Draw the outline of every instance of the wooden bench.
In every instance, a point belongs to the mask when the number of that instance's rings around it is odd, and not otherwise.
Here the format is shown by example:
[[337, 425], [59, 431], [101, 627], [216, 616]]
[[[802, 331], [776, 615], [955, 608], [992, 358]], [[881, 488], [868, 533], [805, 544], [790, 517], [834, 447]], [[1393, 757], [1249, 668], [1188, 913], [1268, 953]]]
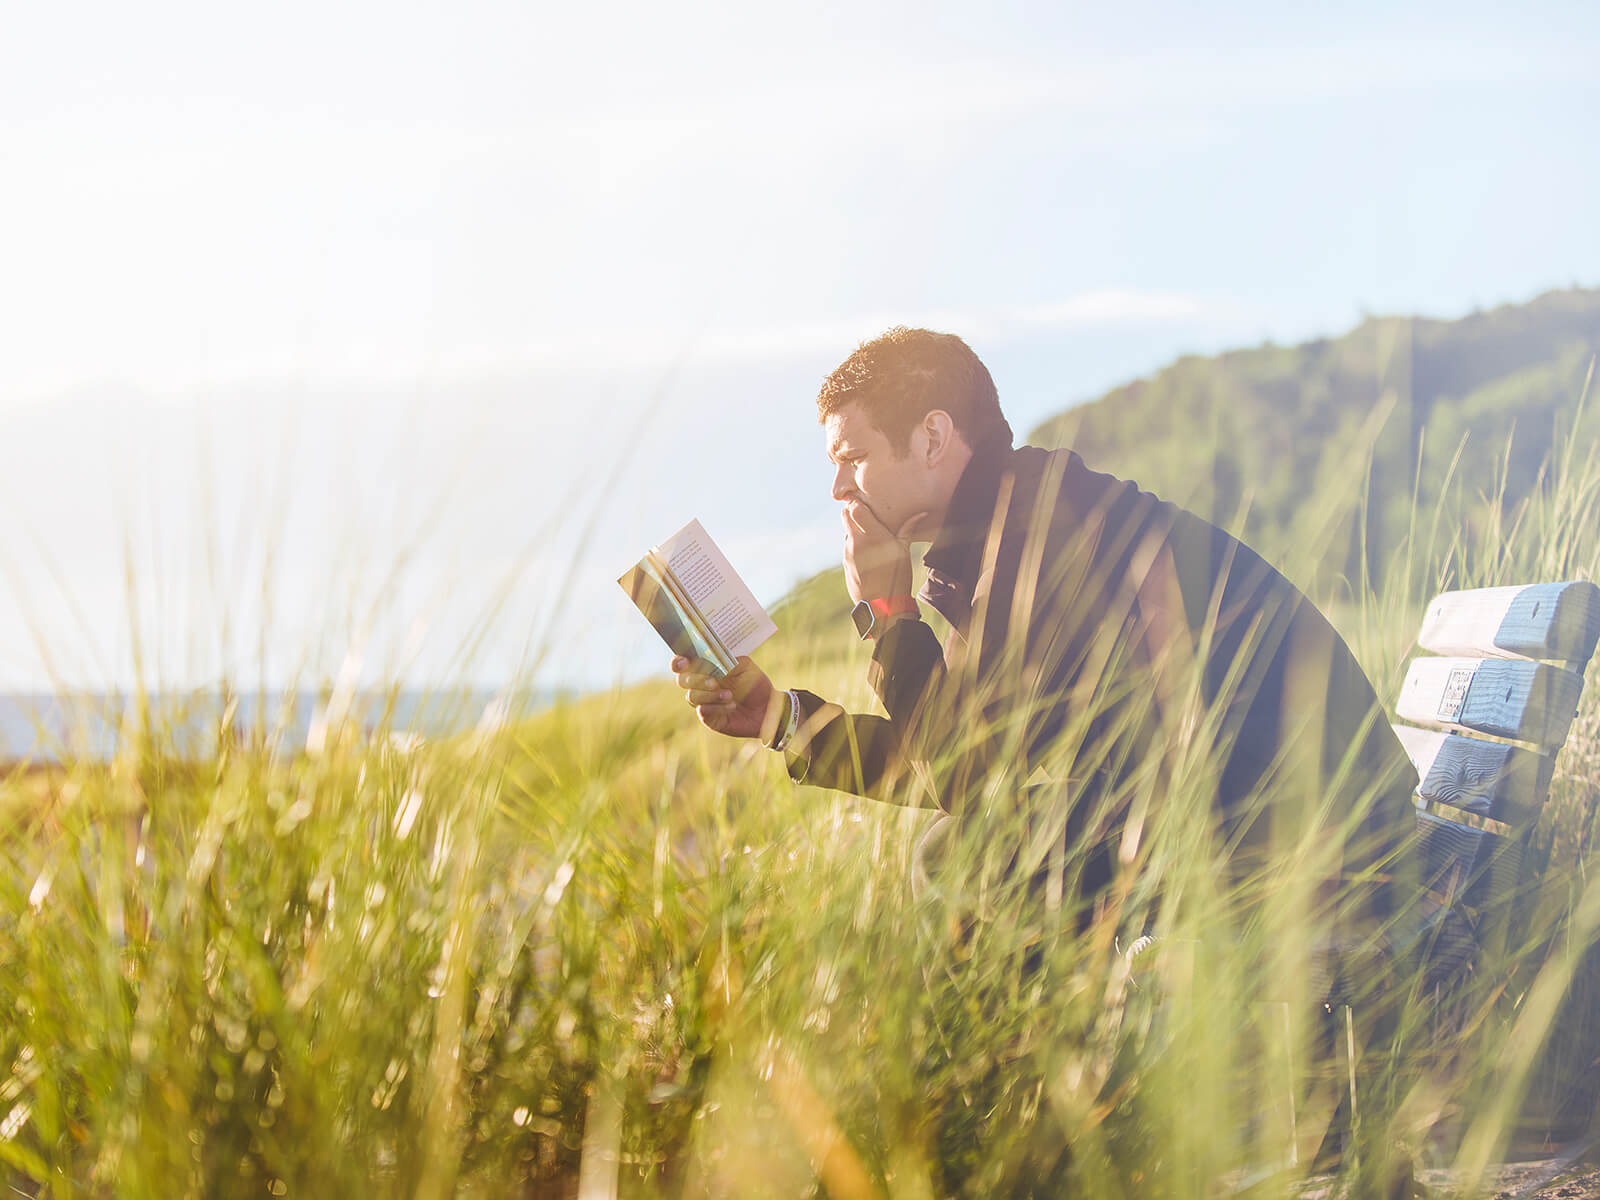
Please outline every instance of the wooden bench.
[[[1503, 927], [1520, 875], [1522, 846], [1549, 793], [1556, 755], [1565, 742], [1581, 696], [1584, 672], [1600, 637], [1600, 588], [1589, 582], [1563, 582], [1442, 593], [1428, 604], [1417, 647], [1430, 653], [1411, 662], [1395, 708], [1400, 721], [1392, 725], [1420, 777], [1413, 799], [1423, 873], [1422, 921], [1407, 920], [1399, 942], [1421, 956], [1432, 984], [1453, 983]], [[1354, 1009], [1340, 1002], [1323, 1005], [1311, 1043], [1321, 1079], [1310, 1083], [1296, 1031], [1301, 1019], [1286, 1002], [1273, 1002], [1261, 1028], [1284, 1030], [1261, 1064], [1267, 1084], [1257, 1126], [1282, 1132], [1281, 1150], [1270, 1131], [1262, 1139], [1265, 1161], [1224, 1184], [1223, 1193], [1237, 1195], [1322, 1153], [1338, 1156], [1357, 1123], [1361, 1045]], [[1391, 1194], [1410, 1195], [1410, 1172], [1402, 1157], [1395, 1160]]]
[[1393, 726], [1420, 776], [1415, 802], [1429, 918], [1427, 960], [1430, 979], [1438, 983], [1459, 973], [1479, 950], [1504, 938], [1504, 917], [1519, 880], [1522, 846], [1548, 795], [1556, 756], [1565, 742], [1582, 691], [1583, 675], [1600, 635], [1600, 587], [1585, 581], [1445, 592], [1429, 602], [1417, 644], [1437, 657], [1419, 657], [1411, 663], [1395, 709], [1403, 723]]
[[[1522, 846], [1548, 795], [1557, 754], [1565, 742], [1581, 696], [1584, 672], [1600, 634], [1600, 588], [1589, 582], [1565, 582], [1445, 592], [1428, 603], [1417, 646], [1431, 655], [1412, 660], [1397, 702], [1394, 729], [1420, 777], [1414, 800], [1423, 883], [1419, 920], [1407, 920], [1400, 941], [1419, 954], [1435, 993], [1458, 980], [1482, 950], [1498, 948], [1520, 876]], [[1359, 1052], [1353, 1010], [1338, 1004], [1325, 1009], [1325, 1049], [1336, 1058], [1334, 1091], [1345, 1093], [1336, 1102], [1321, 1094], [1320, 1120], [1302, 1121], [1296, 1111], [1297, 1078], [1287, 1057], [1280, 1067], [1288, 1133], [1287, 1156], [1248, 1177], [1260, 1179], [1345, 1139], [1356, 1123]], [[1287, 1030], [1293, 1018], [1284, 1004], [1283, 1022]]]

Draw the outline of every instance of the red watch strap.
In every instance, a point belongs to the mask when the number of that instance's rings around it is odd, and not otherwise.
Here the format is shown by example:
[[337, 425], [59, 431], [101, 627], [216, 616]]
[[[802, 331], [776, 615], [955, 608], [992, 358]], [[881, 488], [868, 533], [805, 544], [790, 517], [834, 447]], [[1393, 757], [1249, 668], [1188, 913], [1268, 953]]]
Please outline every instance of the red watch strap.
[[914, 614], [918, 612], [917, 604], [914, 596], [908, 595], [902, 595], [885, 598], [877, 598], [867, 601], [874, 613], [881, 617], [887, 617], [907, 613]]

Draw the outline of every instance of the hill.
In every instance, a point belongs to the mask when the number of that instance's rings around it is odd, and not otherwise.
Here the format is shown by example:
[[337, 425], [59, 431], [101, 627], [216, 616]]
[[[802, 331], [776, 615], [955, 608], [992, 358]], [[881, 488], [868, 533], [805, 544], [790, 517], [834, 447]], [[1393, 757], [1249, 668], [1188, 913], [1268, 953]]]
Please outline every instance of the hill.
[[1285, 347], [1265, 345], [1210, 357], [1186, 356], [1157, 373], [1052, 417], [1027, 435], [1031, 444], [1073, 447], [1089, 461], [1233, 529], [1271, 556], [1313, 540], [1327, 547], [1301, 584], [1323, 593], [1338, 579], [1360, 577], [1364, 534], [1366, 570], [1380, 581], [1416, 510], [1427, 515], [1440, 508], [1445, 524], [1485, 521], [1483, 497], [1504, 512], [1550, 480], [1545, 467], [1554, 445], [1588, 452], [1600, 434], [1595, 405], [1580, 406], [1588, 373], [1600, 346], [1600, 290], [1570, 289], [1447, 322], [1414, 317], [1372, 317], [1340, 337]]

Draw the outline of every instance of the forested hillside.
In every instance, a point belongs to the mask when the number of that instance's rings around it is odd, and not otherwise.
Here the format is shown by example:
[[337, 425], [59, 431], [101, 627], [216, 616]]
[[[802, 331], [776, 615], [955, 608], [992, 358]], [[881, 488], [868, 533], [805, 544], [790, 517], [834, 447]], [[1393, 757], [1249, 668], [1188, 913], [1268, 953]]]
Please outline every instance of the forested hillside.
[[[1185, 357], [1153, 375], [1061, 413], [1026, 436], [1034, 444], [1075, 447], [1093, 466], [1121, 475], [1234, 529], [1270, 554], [1323, 537], [1329, 546], [1312, 578], [1300, 580], [1321, 592], [1359, 571], [1364, 507], [1368, 570], [1380, 581], [1411, 519], [1415, 489], [1417, 511], [1430, 519], [1443, 500], [1444, 524], [1482, 521], [1480, 497], [1504, 490], [1502, 508], [1513, 506], [1537, 486], [1553, 445], [1588, 454], [1600, 433], [1595, 404], [1580, 405], [1591, 363], [1600, 348], [1600, 290], [1572, 289], [1450, 321], [1403, 317], [1372, 317], [1342, 336], [1289, 347], [1266, 345], [1212, 357]], [[1326, 531], [1330, 512], [1342, 508], [1341, 529]], [[1567, 437], [1580, 420], [1579, 437]]]

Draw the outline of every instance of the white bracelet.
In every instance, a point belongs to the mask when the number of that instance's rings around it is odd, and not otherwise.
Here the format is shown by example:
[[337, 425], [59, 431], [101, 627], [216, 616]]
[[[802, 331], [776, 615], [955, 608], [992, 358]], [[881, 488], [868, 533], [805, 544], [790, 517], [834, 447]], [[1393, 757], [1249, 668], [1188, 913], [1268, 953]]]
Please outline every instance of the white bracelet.
[[773, 750], [783, 751], [798, 728], [799, 720], [799, 703], [797, 694], [793, 689], [786, 692], [789, 700], [789, 716], [782, 733], [772, 745]]

